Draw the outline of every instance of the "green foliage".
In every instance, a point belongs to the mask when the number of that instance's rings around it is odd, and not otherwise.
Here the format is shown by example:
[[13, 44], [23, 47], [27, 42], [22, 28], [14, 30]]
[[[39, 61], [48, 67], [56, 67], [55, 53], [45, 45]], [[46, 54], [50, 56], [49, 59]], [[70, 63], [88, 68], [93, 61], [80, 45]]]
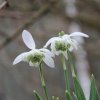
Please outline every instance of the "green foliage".
[[37, 100], [42, 100], [42, 99], [38, 93], [37, 94], [36, 90], [32, 91], [34, 92], [34, 96], [35, 95]]
[[77, 100], [78, 100], [78, 99], [75, 93], [73, 92], [74, 99]]
[[52, 96], [52, 100], [60, 100], [59, 97]]
[[74, 86], [75, 94], [78, 100], [86, 100], [85, 96], [79, 82], [76, 76], [73, 76]]
[[95, 79], [93, 75], [91, 77], [91, 81], [90, 94], [90, 99], [88, 100], [100, 100], [99, 97], [98, 92], [96, 86]]
[[72, 100], [70, 92], [68, 92], [67, 90], [65, 91], [67, 100]]

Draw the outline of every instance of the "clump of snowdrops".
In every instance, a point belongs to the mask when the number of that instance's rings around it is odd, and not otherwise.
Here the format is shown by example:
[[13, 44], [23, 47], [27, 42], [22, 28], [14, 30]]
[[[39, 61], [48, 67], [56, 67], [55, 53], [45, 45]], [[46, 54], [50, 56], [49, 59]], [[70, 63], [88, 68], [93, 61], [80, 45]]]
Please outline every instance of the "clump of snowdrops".
[[[62, 68], [63, 70], [65, 82], [65, 92], [64, 96], [66, 96], [66, 100], [86, 100], [86, 98], [83, 91], [78, 79], [77, 74], [76, 74], [72, 58], [72, 53], [76, 48], [76, 51], [79, 47], [79, 46], [78, 42], [75, 39], [74, 37], [81, 36], [86, 38], [90, 37], [88, 35], [81, 32], [74, 32], [70, 34], [69, 35], [64, 33], [63, 31], [59, 32], [58, 37], [53, 37], [47, 41], [47, 43], [42, 47], [44, 48], [37, 49], [35, 43], [34, 39], [33, 39], [31, 34], [26, 30], [25, 29], [22, 33], [22, 38], [27, 47], [30, 49], [28, 52], [24, 52], [17, 56], [14, 61], [13, 64], [14, 65], [22, 61], [29, 63], [29, 66], [37, 67], [39, 70], [41, 81], [42, 86], [43, 88], [45, 99], [46, 100], [60, 100], [60, 98], [55, 96], [49, 97], [49, 96], [46, 85], [43, 73], [42, 65], [43, 61], [48, 67], [52, 68], [56, 67], [55, 62], [54, 64], [54, 59], [55, 57], [60, 55], [61, 57]], [[99, 96], [97, 90], [94, 77], [95, 76], [91, 75], [91, 80], [90, 93], [89, 100], [99, 100]], [[69, 75], [68, 72], [66, 65], [66, 62], [68, 62], [70, 66], [73, 82], [74, 87], [74, 91], [72, 92], [70, 89]], [[36, 90], [33, 90], [35, 97], [36, 95], [36, 100], [43, 100], [42, 98]], [[50, 46], [50, 50], [46, 48], [49, 46]]]

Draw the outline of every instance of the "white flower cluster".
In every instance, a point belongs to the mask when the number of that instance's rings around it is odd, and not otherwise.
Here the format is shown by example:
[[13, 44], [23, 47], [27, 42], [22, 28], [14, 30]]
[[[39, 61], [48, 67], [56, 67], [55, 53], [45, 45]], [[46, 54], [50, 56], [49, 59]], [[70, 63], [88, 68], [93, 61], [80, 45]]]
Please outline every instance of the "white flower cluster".
[[48, 45], [51, 45], [51, 51], [56, 55], [63, 54], [64, 55], [67, 60], [68, 58], [67, 53], [68, 49], [69, 51], [73, 51], [73, 50], [78, 48], [78, 44], [76, 40], [74, 40], [76, 39], [72, 37], [78, 36], [89, 37], [89, 36], [81, 32], [75, 32], [71, 34], [70, 35], [66, 34], [62, 31], [61, 33], [60, 31], [59, 37], [54, 37], [48, 40], [48, 41], [44, 47], [45, 48], [47, 48]]
[[[60, 32], [59, 36], [58, 37], [54, 37], [48, 40], [49, 41], [45, 44], [44, 48], [40, 49], [36, 49], [35, 43], [34, 40], [31, 35], [28, 31], [24, 30], [22, 33], [22, 37], [24, 42], [29, 49], [32, 49], [28, 52], [25, 52], [17, 56], [14, 61], [13, 64], [14, 65], [20, 62], [20, 61], [24, 61], [29, 63], [30, 66], [35, 66], [35, 67], [39, 66], [39, 65], [43, 60], [49, 67], [53, 67], [51, 68], [55, 67], [54, 61], [53, 58], [55, 55], [63, 54], [64, 55], [66, 59], [68, 59], [67, 52], [68, 50], [71, 51], [74, 49], [77, 49], [78, 48], [78, 44], [76, 40], [72, 37], [78, 36], [89, 37], [89, 36], [83, 33], [79, 32], [75, 32], [69, 35], [64, 33], [65, 32]], [[47, 49], [46, 49], [50, 44], [51, 50], [51, 51]]]

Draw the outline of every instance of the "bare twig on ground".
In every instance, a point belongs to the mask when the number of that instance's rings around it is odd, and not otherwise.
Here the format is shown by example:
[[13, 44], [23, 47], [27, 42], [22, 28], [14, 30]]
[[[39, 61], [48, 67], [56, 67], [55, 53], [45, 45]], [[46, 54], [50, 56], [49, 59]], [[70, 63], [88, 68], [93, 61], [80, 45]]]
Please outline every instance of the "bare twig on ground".
[[2, 18], [6, 17], [4, 18], [8, 17], [6, 18], [10, 17], [9, 18], [17, 19], [26, 18], [28, 15], [28, 17], [34, 14], [36, 11], [35, 12], [31, 11], [32, 12], [27, 12], [15, 11], [5, 10], [1, 10], [0, 13], [0, 17], [4, 17]]
[[0, 6], [0, 10], [6, 6], [7, 5], [7, 1], [3, 1], [3, 2]]
[[[94, 28], [98, 30], [100, 30], [100, 19], [99, 21], [100, 16], [99, 15], [95, 15], [95, 14], [91, 16], [91, 14], [84, 13], [80, 13], [74, 17], [69, 17], [71, 16], [66, 15], [67, 20], [71, 20], [72, 21], [73, 20], [78, 21], [86, 25]], [[4, 10], [0, 12], [0, 17], [8, 17], [16, 19], [20, 19], [24, 17], [24, 18], [28, 18], [26, 17], [29, 16], [30, 14], [30, 16], [34, 14], [34, 12], [24, 12], [12, 11], [8, 11]]]
[[49, 4], [45, 4], [42, 8], [39, 8], [41, 9], [37, 12], [23, 23], [23, 24], [19, 26], [17, 30], [14, 32], [12, 36], [7, 38], [2, 44], [0, 47], [0, 49], [2, 49], [7, 45], [13, 40], [17, 37], [18, 37], [22, 30], [26, 29], [27, 28], [35, 22], [37, 22], [35, 21], [39, 18], [45, 13], [49, 10]]
[[[86, 7], [90, 6], [93, 12], [94, 11], [95, 11], [99, 13], [100, 11], [100, 2], [98, 2], [95, 0], [90, 1], [92, 0], [86, 0], [82, 1], [78, 0], [77, 1], [76, 3], [79, 8], [81, 8], [82, 5], [86, 5]], [[83, 7], [83, 9], [84, 9], [84, 8]]]
[[100, 17], [100, 16], [96, 15], [92, 15], [91, 17], [91, 14], [83, 13], [78, 13], [75, 17], [71, 17], [67, 15], [65, 15], [66, 19], [68, 20], [81, 22], [83, 24], [87, 26], [92, 27], [95, 29], [100, 30], [100, 19], [99, 21]]
[[8, 38], [7, 37], [9, 36], [7, 34], [0, 30], [0, 36]]

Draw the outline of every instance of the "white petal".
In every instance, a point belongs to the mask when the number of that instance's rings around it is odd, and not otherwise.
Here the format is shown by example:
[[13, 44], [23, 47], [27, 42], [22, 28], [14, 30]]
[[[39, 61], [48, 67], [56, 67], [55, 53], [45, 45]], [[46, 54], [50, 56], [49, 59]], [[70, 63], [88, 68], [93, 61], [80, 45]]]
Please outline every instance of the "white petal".
[[55, 41], [53, 42], [52, 43], [50, 47], [53, 53], [54, 50], [55, 52], [56, 50], [55, 45]]
[[54, 41], [61, 38], [57, 37], [54, 37], [50, 39], [49, 39], [45, 45], [44, 48], [47, 48], [48, 44], [49, 45]]
[[88, 37], [86, 38], [90, 37], [88, 35], [81, 32], [74, 32], [69, 35], [71, 36], [79, 36]]
[[63, 54], [67, 61], [68, 59], [68, 55], [66, 50], [64, 53], [63, 51]]
[[22, 33], [22, 37], [24, 42], [28, 48], [33, 49], [35, 49], [35, 44], [34, 40], [32, 36], [28, 31], [24, 30]]
[[77, 50], [78, 48], [78, 42], [76, 40], [72, 39], [72, 43], [71, 44], [73, 47], [74, 48]]
[[70, 46], [69, 51], [73, 51], [73, 46]]
[[37, 62], [38, 63], [34, 63], [34, 67], [39, 67], [39, 63]]
[[30, 60], [29, 65], [29, 66], [34, 67], [39, 67], [39, 63], [35, 63], [33, 64]]
[[54, 61], [50, 56], [46, 54], [43, 60], [49, 67], [54, 68], [55, 66]]
[[51, 57], [54, 57], [55, 56], [50, 50], [46, 49], [40, 49], [38, 50], [42, 51], [47, 54]]
[[29, 66], [33, 67], [34, 65], [30, 60], [29, 65]]
[[61, 51], [56, 51], [54, 52], [56, 56], [57, 54], [57, 56], [61, 54], [63, 52]]
[[67, 34], [66, 34], [62, 36], [62, 39], [65, 39], [71, 37]]
[[61, 38], [67, 43], [70, 43], [71, 41], [71, 39], [69, 35], [65, 35]]
[[25, 52], [23, 53], [22, 53], [16, 57], [13, 63], [13, 65], [14, 65], [22, 61], [25, 56], [26, 52]]

